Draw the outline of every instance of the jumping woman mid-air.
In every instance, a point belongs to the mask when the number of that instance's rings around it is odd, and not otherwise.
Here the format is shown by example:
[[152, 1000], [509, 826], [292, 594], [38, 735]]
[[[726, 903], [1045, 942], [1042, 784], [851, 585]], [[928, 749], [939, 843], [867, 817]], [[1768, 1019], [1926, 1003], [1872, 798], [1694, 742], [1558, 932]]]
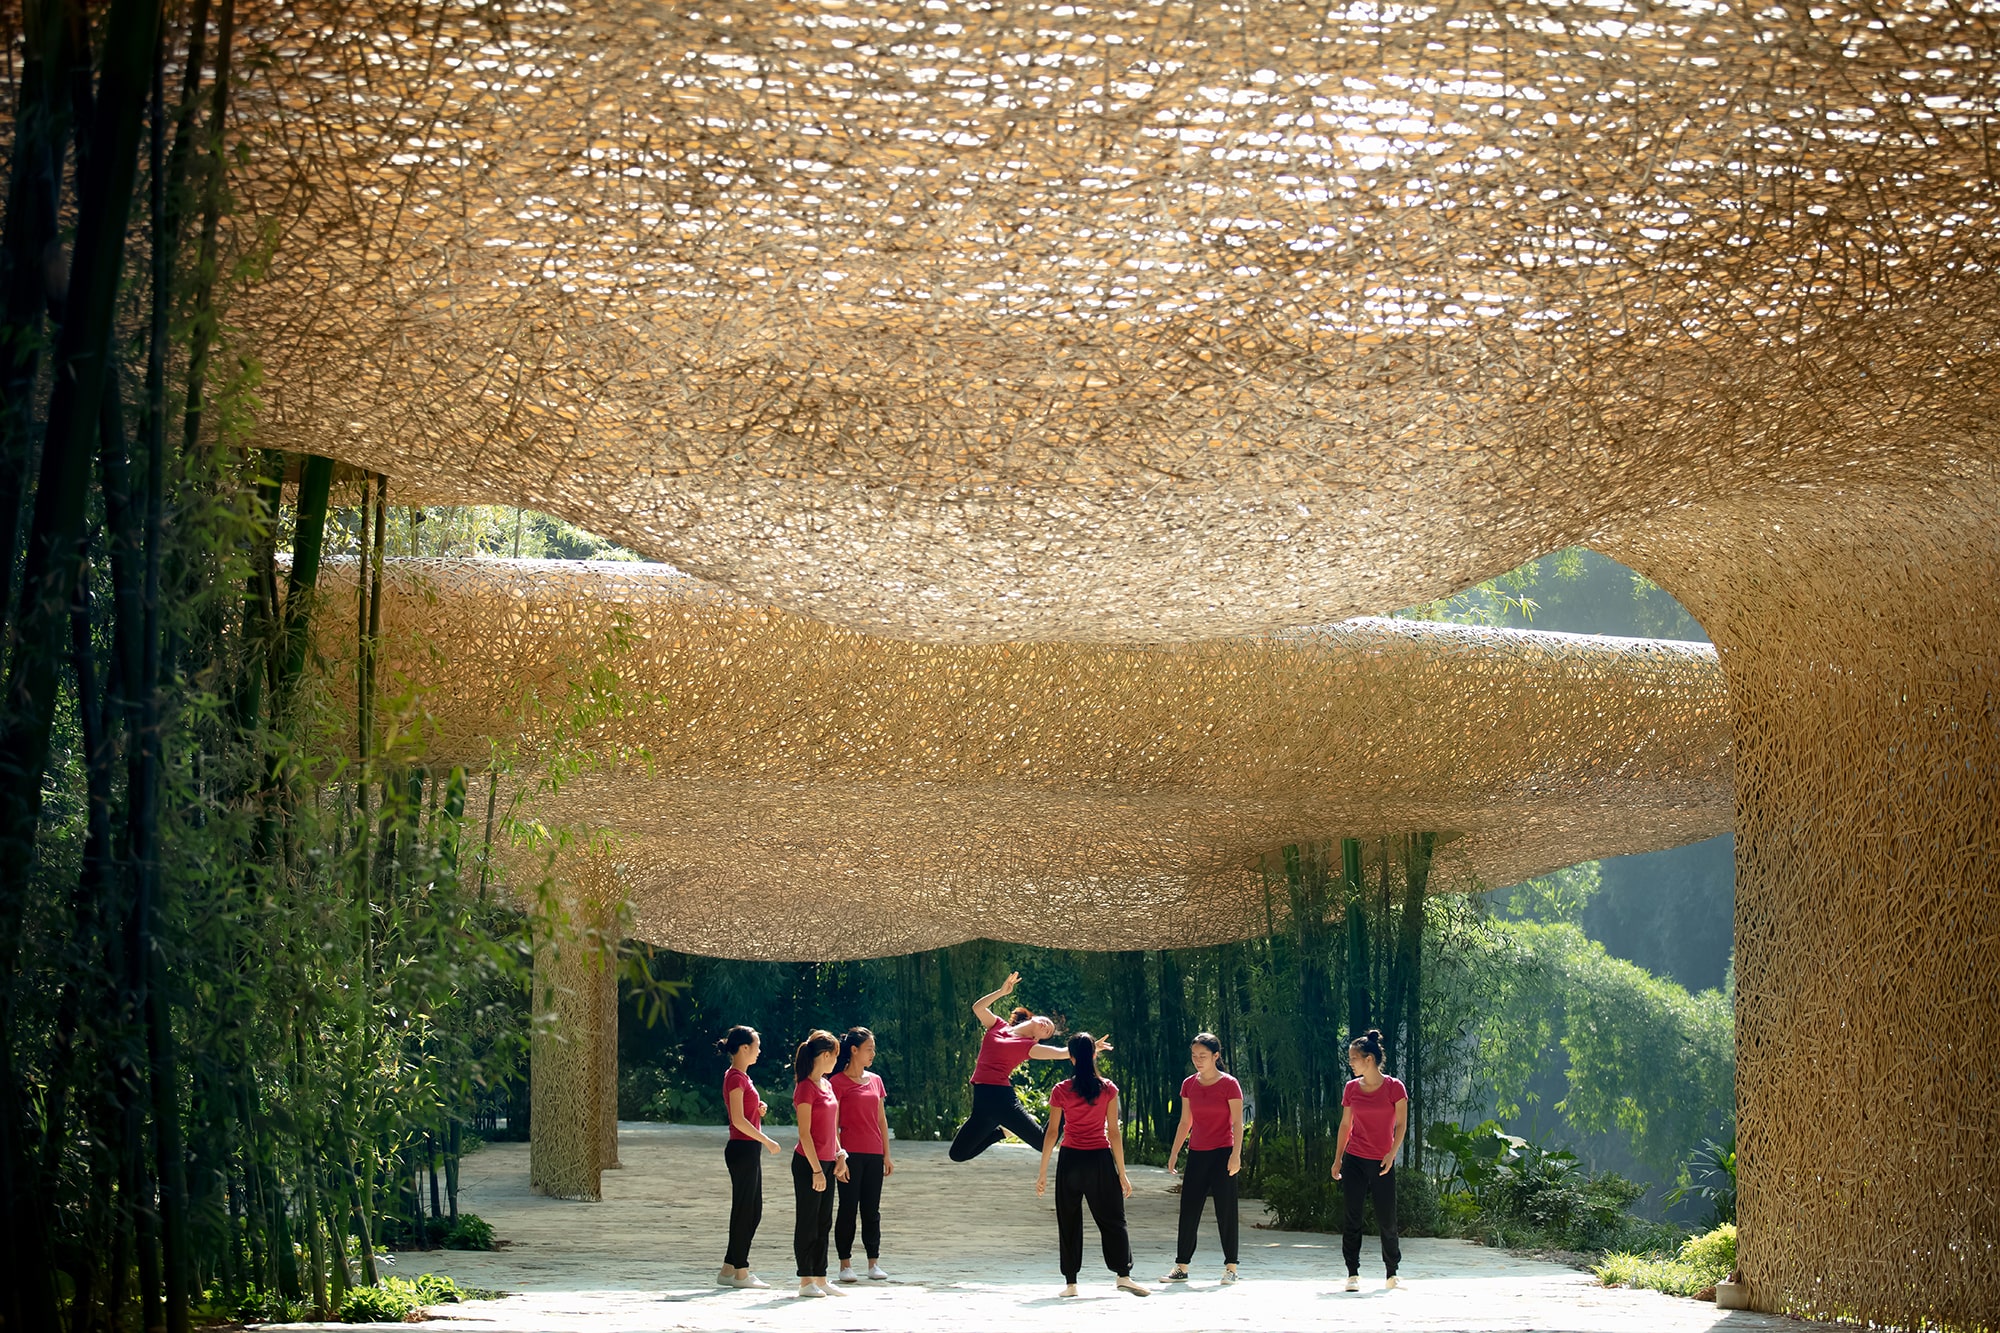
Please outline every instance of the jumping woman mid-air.
[[1404, 1084], [1383, 1072], [1384, 1052], [1380, 1030], [1371, 1029], [1350, 1043], [1347, 1057], [1355, 1077], [1346, 1084], [1332, 1176], [1341, 1186], [1345, 1207], [1342, 1251], [1348, 1272], [1346, 1291], [1358, 1291], [1365, 1202], [1372, 1197], [1380, 1236], [1388, 1290], [1397, 1288], [1400, 1256], [1396, 1204], [1396, 1183], [1391, 1171], [1407, 1131], [1408, 1097]]
[[848, 1179], [848, 1170], [838, 1142], [839, 1103], [827, 1076], [834, 1069], [839, 1042], [827, 1031], [815, 1031], [797, 1048], [794, 1061], [795, 1087], [794, 1100], [798, 1129], [798, 1144], [791, 1164], [797, 1210], [794, 1238], [800, 1297], [846, 1295], [829, 1285], [826, 1274], [828, 1241], [833, 1219], [834, 1181]]
[[1171, 1175], [1183, 1143], [1189, 1143], [1189, 1158], [1181, 1195], [1176, 1262], [1163, 1281], [1186, 1282], [1206, 1201], [1212, 1194], [1225, 1266], [1223, 1283], [1233, 1283], [1238, 1277], [1238, 1210], [1237, 1175], [1240, 1170], [1244, 1108], [1241, 1085], [1218, 1065], [1221, 1041], [1205, 1031], [1193, 1037], [1190, 1054], [1196, 1072], [1181, 1084], [1181, 1116], [1165, 1168]]
[[[991, 1005], [1012, 993], [1021, 976], [1011, 971], [1002, 987], [974, 1002], [973, 1011], [984, 1032], [972, 1079], [973, 1105], [969, 1119], [957, 1132], [949, 1152], [951, 1160], [961, 1162], [972, 1159], [1002, 1139], [1008, 1129], [1027, 1144], [1041, 1143], [1044, 1132], [1022, 1106], [1011, 1082], [1012, 1073], [1028, 1059], [1071, 1059], [1071, 1050], [1043, 1043], [1057, 1030], [1054, 1020], [1017, 1006], [1005, 1023], [995, 1015]], [[1095, 1041], [1093, 1051], [1110, 1050], [1109, 1038]]]
[[760, 1036], [754, 1029], [740, 1025], [731, 1028], [717, 1043], [717, 1048], [731, 1063], [722, 1083], [730, 1127], [724, 1158], [731, 1180], [731, 1207], [724, 1261], [718, 1277], [718, 1285], [746, 1288], [763, 1288], [769, 1286], [748, 1269], [749, 1250], [762, 1215], [763, 1200], [761, 1153], [779, 1154], [782, 1146], [761, 1129], [764, 1104], [746, 1071], [760, 1059]]
[[849, 1028], [841, 1038], [835, 1073], [829, 1077], [840, 1106], [839, 1131], [848, 1175], [838, 1185], [838, 1206], [834, 1234], [840, 1265], [837, 1281], [850, 1284], [858, 1280], [851, 1261], [858, 1212], [860, 1232], [868, 1262], [867, 1277], [885, 1281], [889, 1276], [880, 1266], [880, 1199], [885, 1178], [892, 1174], [884, 1081], [868, 1069], [876, 1055], [876, 1037], [866, 1026]]
[[1097, 1047], [1088, 1033], [1071, 1036], [1067, 1051], [1075, 1066], [1074, 1076], [1057, 1084], [1050, 1094], [1051, 1121], [1044, 1137], [1036, 1196], [1046, 1193], [1049, 1159], [1060, 1139], [1061, 1153], [1057, 1163], [1055, 1210], [1058, 1222], [1060, 1263], [1065, 1282], [1061, 1295], [1074, 1298], [1082, 1260], [1082, 1211], [1087, 1204], [1100, 1233], [1105, 1263], [1116, 1275], [1116, 1287], [1141, 1297], [1151, 1293], [1131, 1278], [1132, 1255], [1123, 1202], [1133, 1190], [1125, 1168], [1117, 1086], [1097, 1073]]

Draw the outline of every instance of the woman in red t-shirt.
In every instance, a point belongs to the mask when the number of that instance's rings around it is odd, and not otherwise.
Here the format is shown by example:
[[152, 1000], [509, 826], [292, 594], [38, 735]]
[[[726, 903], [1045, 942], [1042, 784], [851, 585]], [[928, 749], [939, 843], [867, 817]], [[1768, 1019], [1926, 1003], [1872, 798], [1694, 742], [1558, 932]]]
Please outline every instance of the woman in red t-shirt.
[[880, 1201], [884, 1179], [893, 1173], [883, 1079], [868, 1070], [876, 1055], [876, 1037], [867, 1027], [855, 1026], [842, 1035], [835, 1071], [829, 1078], [839, 1103], [840, 1146], [845, 1152], [846, 1178], [840, 1181], [834, 1236], [841, 1267], [835, 1281], [852, 1284], [858, 1280], [851, 1262], [857, 1219], [868, 1262], [867, 1277], [885, 1281], [889, 1275], [880, 1267]]
[[731, 1208], [724, 1262], [718, 1277], [718, 1285], [749, 1288], [769, 1286], [747, 1268], [750, 1247], [761, 1218], [763, 1204], [761, 1153], [779, 1154], [782, 1146], [761, 1129], [764, 1105], [747, 1071], [761, 1057], [760, 1035], [751, 1027], [736, 1025], [715, 1043], [731, 1065], [723, 1078], [723, 1094], [731, 1131], [725, 1147], [725, 1161], [731, 1180]]
[[1060, 1140], [1061, 1152], [1057, 1165], [1055, 1208], [1058, 1223], [1060, 1264], [1066, 1284], [1060, 1295], [1074, 1298], [1082, 1260], [1082, 1212], [1086, 1202], [1100, 1232], [1105, 1263], [1116, 1275], [1117, 1288], [1142, 1297], [1151, 1294], [1131, 1278], [1132, 1256], [1123, 1202], [1133, 1191], [1125, 1166], [1117, 1087], [1098, 1073], [1095, 1060], [1100, 1047], [1087, 1032], [1071, 1036], [1066, 1052], [1076, 1068], [1072, 1077], [1057, 1084], [1050, 1094], [1051, 1121], [1044, 1137], [1036, 1191], [1038, 1198], [1047, 1191], [1049, 1158]]
[[1396, 1207], [1396, 1183], [1391, 1171], [1407, 1131], [1408, 1097], [1404, 1085], [1381, 1069], [1384, 1056], [1381, 1031], [1372, 1028], [1349, 1044], [1348, 1057], [1355, 1078], [1346, 1084], [1332, 1176], [1341, 1185], [1345, 1206], [1343, 1254], [1348, 1272], [1346, 1290], [1358, 1291], [1365, 1202], [1373, 1198], [1389, 1289], [1397, 1288], [1400, 1253]]
[[[1013, 1072], [1029, 1059], [1053, 1060], [1070, 1058], [1065, 1047], [1043, 1044], [1058, 1028], [1054, 1020], [1017, 1006], [1006, 1023], [997, 1017], [991, 1006], [1011, 993], [1020, 980], [1020, 973], [1011, 971], [1002, 987], [974, 1002], [973, 1011], [984, 1033], [972, 1078], [972, 1114], [956, 1133], [949, 1152], [950, 1160], [962, 1162], [972, 1159], [1002, 1139], [1009, 1130], [1027, 1144], [1040, 1143], [1045, 1133], [1022, 1106], [1012, 1084]], [[1096, 1041], [1095, 1050], [1110, 1050], [1109, 1038]]]
[[1223, 1283], [1234, 1283], [1238, 1275], [1238, 1213], [1237, 1176], [1240, 1170], [1244, 1104], [1240, 1083], [1219, 1067], [1220, 1039], [1204, 1031], [1193, 1038], [1189, 1055], [1196, 1071], [1180, 1085], [1182, 1112], [1165, 1169], [1172, 1175], [1183, 1142], [1189, 1143], [1188, 1169], [1181, 1189], [1177, 1253], [1174, 1267], [1163, 1280], [1184, 1283], [1195, 1250], [1200, 1222], [1207, 1197], [1214, 1196], [1219, 1235], [1225, 1263]]
[[837, 1057], [838, 1043], [831, 1033], [816, 1029], [797, 1047], [794, 1060], [795, 1088], [794, 1099], [799, 1142], [793, 1157], [792, 1170], [797, 1210], [794, 1238], [800, 1296], [845, 1296], [829, 1284], [826, 1276], [828, 1243], [834, 1215], [834, 1181], [848, 1179], [848, 1170], [838, 1140], [839, 1102], [828, 1079]]

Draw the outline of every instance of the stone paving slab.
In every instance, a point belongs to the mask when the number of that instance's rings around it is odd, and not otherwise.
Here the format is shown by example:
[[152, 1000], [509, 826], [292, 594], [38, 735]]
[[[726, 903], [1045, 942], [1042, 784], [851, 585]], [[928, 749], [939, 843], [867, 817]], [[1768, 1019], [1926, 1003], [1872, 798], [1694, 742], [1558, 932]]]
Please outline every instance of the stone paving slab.
[[1212, 1219], [1205, 1228], [1190, 1285], [1161, 1289], [1153, 1282], [1170, 1267], [1178, 1204], [1163, 1170], [1136, 1167], [1129, 1209], [1138, 1278], [1156, 1289], [1146, 1300], [1115, 1292], [1088, 1230], [1080, 1298], [1060, 1299], [1053, 1206], [1033, 1193], [1037, 1154], [1024, 1146], [1003, 1143], [972, 1163], [951, 1164], [941, 1143], [898, 1143], [883, 1203], [883, 1264], [894, 1280], [859, 1285], [842, 1300], [799, 1300], [790, 1252], [793, 1205], [787, 1158], [766, 1158], [764, 1219], [752, 1254], [752, 1268], [773, 1285], [767, 1292], [715, 1289], [729, 1201], [720, 1127], [621, 1124], [622, 1169], [606, 1173], [603, 1203], [581, 1204], [538, 1198], [528, 1190], [526, 1145], [491, 1144], [463, 1162], [460, 1206], [492, 1222], [506, 1247], [491, 1253], [437, 1252], [399, 1254], [395, 1272], [439, 1271], [470, 1285], [508, 1290], [504, 1299], [436, 1308], [428, 1327], [474, 1333], [638, 1333], [642, 1330], [876, 1330], [904, 1333], [1044, 1326], [1101, 1333], [1387, 1329], [1420, 1333], [1694, 1333], [1701, 1330], [1811, 1330], [1831, 1327], [1747, 1312], [1719, 1312], [1712, 1304], [1599, 1286], [1586, 1274], [1454, 1240], [1406, 1240], [1402, 1291], [1382, 1291], [1379, 1249], [1371, 1236], [1363, 1252], [1364, 1292], [1344, 1293], [1338, 1237], [1264, 1229], [1261, 1204], [1245, 1201], [1241, 1283], [1223, 1288]]

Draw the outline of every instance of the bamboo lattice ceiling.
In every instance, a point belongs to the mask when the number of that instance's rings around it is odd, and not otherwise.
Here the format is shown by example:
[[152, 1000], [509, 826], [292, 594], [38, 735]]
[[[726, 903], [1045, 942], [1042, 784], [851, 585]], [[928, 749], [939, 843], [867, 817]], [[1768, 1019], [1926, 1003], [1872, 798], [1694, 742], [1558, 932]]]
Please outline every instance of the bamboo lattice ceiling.
[[[1201, 943], [1256, 933], [1268, 922], [1258, 861], [1286, 843], [1424, 829], [1449, 834], [1432, 881], [1440, 889], [1504, 883], [1593, 856], [1650, 850], [1728, 831], [1732, 815], [1729, 723], [1720, 670], [1709, 646], [1378, 620], [1185, 645], [940, 645], [876, 638], [757, 605], [656, 565], [489, 561], [391, 562], [383, 601], [386, 694], [409, 699], [433, 762], [485, 763], [493, 736], [543, 756], [577, 689], [601, 666], [616, 674], [621, 708], [569, 736], [570, 744], [626, 760], [571, 777], [534, 807], [538, 818], [612, 832], [640, 937], [700, 953], [774, 957], [842, 957], [916, 949], [976, 936], [1109, 948]], [[329, 587], [352, 589], [352, 561], [329, 570]], [[326, 617], [330, 647], [346, 617]]]
[[1615, 546], [1670, 510], [1751, 493], [1917, 488], [1991, 462], [1994, 209], [1983, 125], [1996, 90], [1993, 15], [1941, 4], [1756, 8], [1718, 4], [1259, 4], [621, 3], [271, 6], [246, 28], [263, 57], [244, 85], [243, 226], [278, 224], [284, 261], [238, 305], [242, 329], [268, 362], [271, 441], [386, 471], [398, 498], [501, 500], [544, 507], [747, 596], [856, 629], [936, 641], [1183, 639], [1340, 619], [1433, 597], [1572, 541]]

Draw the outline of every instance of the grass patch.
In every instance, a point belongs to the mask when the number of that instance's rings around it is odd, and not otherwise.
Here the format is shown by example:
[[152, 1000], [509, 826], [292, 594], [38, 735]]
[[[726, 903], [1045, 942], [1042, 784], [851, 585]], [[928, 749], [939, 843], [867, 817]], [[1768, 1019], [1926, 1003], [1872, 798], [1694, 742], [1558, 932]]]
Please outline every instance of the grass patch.
[[1649, 1289], [1680, 1297], [1707, 1297], [1718, 1283], [1728, 1278], [1735, 1267], [1737, 1234], [1734, 1224], [1726, 1224], [1683, 1243], [1676, 1254], [1619, 1252], [1609, 1253], [1591, 1270], [1603, 1285]]

